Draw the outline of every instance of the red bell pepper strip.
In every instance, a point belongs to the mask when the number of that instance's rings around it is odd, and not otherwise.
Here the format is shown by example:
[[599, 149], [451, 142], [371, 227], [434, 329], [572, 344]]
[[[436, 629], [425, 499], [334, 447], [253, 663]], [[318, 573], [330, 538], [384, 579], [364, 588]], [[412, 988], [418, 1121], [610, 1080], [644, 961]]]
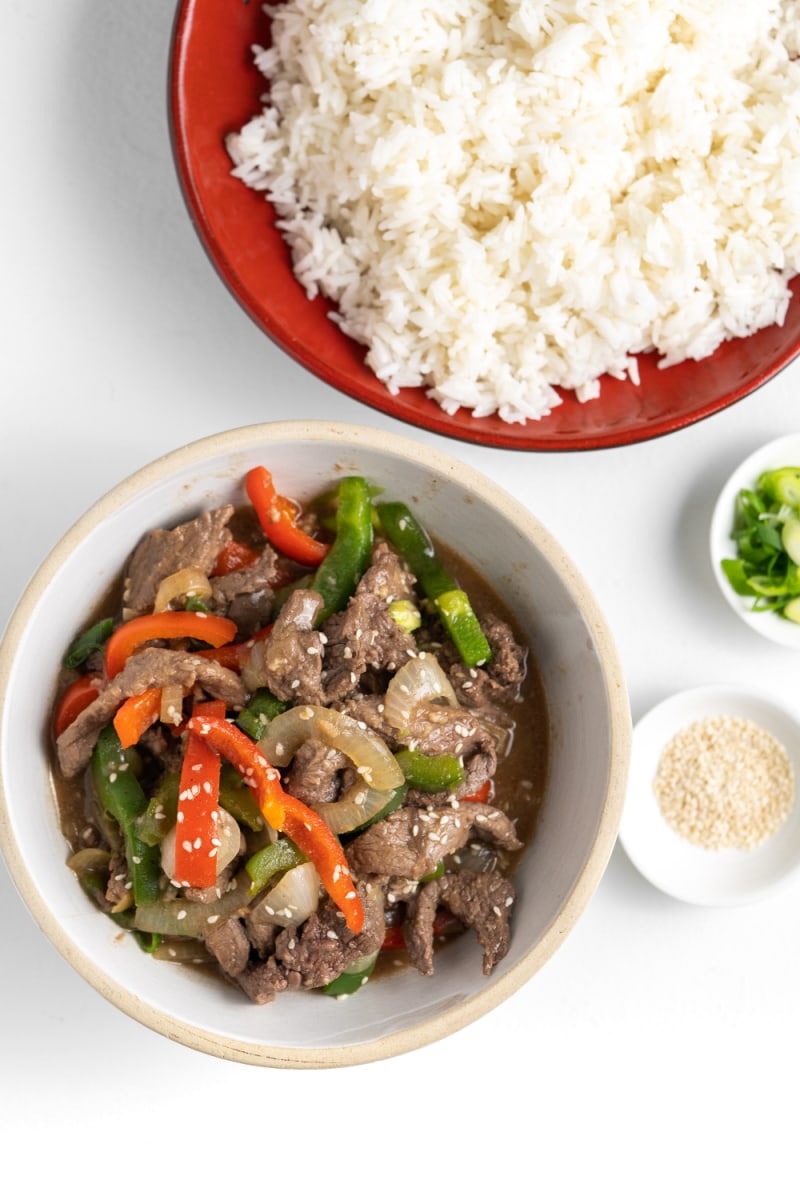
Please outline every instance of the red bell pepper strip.
[[128, 697], [117, 711], [113, 719], [113, 724], [123, 749], [136, 745], [146, 730], [159, 719], [161, 707], [161, 688], [156, 686], [147, 689], [140, 694]]
[[260, 557], [259, 553], [254, 549], [232, 538], [224, 545], [217, 558], [211, 573], [211, 578], [225, 575], [252, 566]]
[[54, 731], [57, 738], [77, 717], [100, 693], [102, 681], [92, 675], [82, 675], [67, 688], [59, 702], [54, 719]]
[[313, 538], [297, 525], [295, 511], [290, 501], [277, 493], [271, 474], [264, 466], [258, 466], [248, 472], [245, 481], [246, 492], [254, 508], [264, 534], [276, 549], [288, 557], [303, 565], [317, 567], [327, 555], [329, 547]]
[[241, 671], [249, 656], [252, 647], [255, 642], [265, 640], [272, 631], [274, 625], [270, 624], [256, 631], [245, 641], [227, 644], [216, 648], [199, 650], [194, 653], [198, 656], [208, 658], [229, 669], [237, 672]]
[[[447, 910], [443, 908], [438, 908], [434, 918], [433, 931], [433, 937], [446, 937], [462, 931], [463, 925]], [[392, 950], [401, 950], [406, 949], [406, 942], [402, 925], [387, 926], [381, 947], [381, 951]]]
[[278, 771], [269, 763], [254, 741], [236, 726], [223, 719], [192, 714], [187, 726], [188, 730], [207, 740], [211, 746], [229, 761], [253, 790], [263, 816], [273, 828], [286, 833], [316, 868], [324, 887], [342, 913], [350, 931], [360, 933], [364, 923], [363, 906], [354, 885], [344, 853], [337, 839], [322, 819], [306, 805], [283, 789]]
[[[209, 741], [192, 730], [190, 720], [188, 729], [179, 785], [175, 849], [175, 878], [185, 886], [203, 888], [214, 886], [217, 877], [216, 860], [218, 842], [220, 757]], [[225, 723], [225, 702], [217, 700], [195, 705], [192, 718], [202, 722], [213, 718]]]
[[475, 792], [465, 796], [460, 797], [460, 803], [470, 802], [479, 803], [483, 803], [488, 802], [491, 794], [492, 783], [490, 779], [486, 779], [480, 787]]
[[193, 638], [217, 647], [233, 641], [238, 631], [235, 622], [223, 617], [196, 611], [166, 611], [136, 617], [122, 624], [113, 632], [106, 645], [105, 662], [107, 676], [110, 680], [121, 670], [130, 654], [144, 642], [177, 638]]

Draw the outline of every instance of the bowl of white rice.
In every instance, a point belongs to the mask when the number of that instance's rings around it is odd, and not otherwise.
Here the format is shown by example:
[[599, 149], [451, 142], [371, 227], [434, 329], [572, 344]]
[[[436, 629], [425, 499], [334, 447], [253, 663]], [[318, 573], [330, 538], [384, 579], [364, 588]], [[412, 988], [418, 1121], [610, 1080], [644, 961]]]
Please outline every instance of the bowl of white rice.
[[793, 359], [800, 347], [800, 2], [791, 0], [731, 6], [730, 0], [579, 3], [575, 0], [464, 0], [441, 7], [414, 0], [289, 0], [276, 4], [205, 5], [184, 0], [177, 7], [170, 67], [170, 117], [177, 172], [192, 220], [220, 277], [256, 324], [301, 365], [338, 390], [404, 422], [467, 441], [527, 450], [587, 449], [631, 443], [662, 435], [712, 415], [751, 393]]

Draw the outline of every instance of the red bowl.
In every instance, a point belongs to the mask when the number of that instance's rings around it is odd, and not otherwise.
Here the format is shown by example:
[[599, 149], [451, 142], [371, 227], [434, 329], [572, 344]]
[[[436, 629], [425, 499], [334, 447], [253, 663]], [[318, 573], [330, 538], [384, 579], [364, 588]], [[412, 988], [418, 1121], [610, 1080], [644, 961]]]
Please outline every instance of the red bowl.
[[170, 128], [178, 175], [192, 221], [220, 277], [253, 320], [274, 342], [320, 379], [353, 398], [406, 423], [467, 442], [518, 450], [581, 450], [631, 444], [673, 432], [720, 411], [755, 390], [788, 364], [800, 351], [800, 287], [795, 287], [785, 323], [723, 344], [710, 358], [658, 370], [656, 355], [639, 356], [640, 385], [604, 377], [600, 397], [583, 405], [564, 392], [564, 403], [543, 419], [511, 425], [495, 415], [476, 419], [465, 408], [450, 416], [419, 388], [407, 388], [392, 396], [364, 364], [364, 348], [343, 334], [327, 316], [331, 306], [320, 297], [310, 302], [292, 272], [289, 251], [275, 227], [273, 210], [264, 197], [233, 177], [223, 138], [260, 111], [267, 84], [252, 62], [252, 44], [269, 44], [269, 23], [258, 0], [182, 0], [177, 9], [170, 63]]

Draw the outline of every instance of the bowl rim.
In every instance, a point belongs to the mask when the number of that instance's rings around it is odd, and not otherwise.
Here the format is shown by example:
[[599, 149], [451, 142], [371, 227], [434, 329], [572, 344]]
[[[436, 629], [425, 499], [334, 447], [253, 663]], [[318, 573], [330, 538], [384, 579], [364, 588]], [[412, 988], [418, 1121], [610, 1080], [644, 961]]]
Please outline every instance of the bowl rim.
[[[382, 388], [375, 389], [292, 334], [244, 283], [229, 243], [230, 222], [221, 222], [194, 161], [193, 120], [186, 87], [192, 63], [189, 51], [200, 7], [198, 0], [177, 0], [168, 55], [167, 117], [172, 156], [180, 191], [198, 239], [223, 285], [258, 328], [308, 372], [342, 394], [401, 423], [462, 442], [518, 452], [558, 452], [608, 449], [658, 439], [707, 419], [741, 401], [782, 372], [800, 353], [800, 332], [791, 343], [772, 347], [760, 345], [758, 361], [728, 361], [738, 344], [770, 338], [770, 330], [780, 329], [785, 322], [758, 330], [748, 338], [729, 339], [705, 359], [675, 363], [662, 373], [671, 379], [670, 398], [651, 411], [649, 395], [662, 371], [653, 352], [635, 355], [642, 377], [640, 385], [630, 383], [621, 414], [616, 397], [601, 423], [585, 422], [585, 414], [599, 411], [603, 395], [583, 405], [569, 389], [554, 389], [565, 399], [550, 417], [510, 423], [502, 420], [497, 413], [474, 418], [468, 409], [449, 414], [421, 388], [403, 388], [395, 395]], [[703, 400], [685, 409], [675, 397], [693, 396], [698, 390], [696, 371], [703, 379], [718, 373], [720, 351], [728, 368], [728, 385], [719, 390], [713, 387]], [[547, 431], [565, 410], [575, 416], [576, 426], [563, 428], [557, 437]], [[790, 282], [793, 311], [800, 311], [800, 277]], [[620, 382], [605, 374], [604, 385], [606, 399]], [[643, 409], [629, 421], [629, 409], [639, 402]], [[334, 308], [320, 296], [309, 303]], [[254, 88], [252, 116], [258, 107], [258, 91]], [[355, 353], [363, 354], [363, 348], [351, 343]]]
[[493, 508], [500, 509], [525, 531], [559, 571], [564, 584], [579, 604], [596, 645], [603, 672], [609, 716], [609, 764], [605, 799], [592, 846], [573, 888], [539, 942], [504, 974], [454, 1009], [429, 1018], [410, 1028], [361, 1043], [313, 1049], [255, 1044], [226, 1035], [213, 1035], [189, 1021], [165, 1013], [119, 986], [111, 975], [76, 946], [41, 896], [13, 831], [5, 788], [4, 756], [0, 745], [0, 847], [16, 889], [42, 931], [76, 971], [117, 1008], [154, 1031], [190, 1047], [223, 1058], [273, 1067], [315, 1068], [353, 1065], [397, 1055], [433, 1042], [469, 1024], [518, 990], [550, 957], [583, 913], [607, 866], [622, 817], [631, 744], [631, 721], [627, 689], [614, 639], [593, 594], [561, 546], [526, 507], [477, 470], [434, 447], [391, 432], [348, 423], [298, 420], [247, 425], [207, 436], [167, 452], [137, 470], [95, 501], [48, 553], [23, 592], [0, 642], [0, 729], [9, 700], [7, 688], [16, 651], [34, 609], [50, 583], [86, 535], [124, 503], [181, 468], [201, 464], [207, 459], [260, 444], [303, 441], [334, 443], [415, 458], [441, 477], [456, 478]]

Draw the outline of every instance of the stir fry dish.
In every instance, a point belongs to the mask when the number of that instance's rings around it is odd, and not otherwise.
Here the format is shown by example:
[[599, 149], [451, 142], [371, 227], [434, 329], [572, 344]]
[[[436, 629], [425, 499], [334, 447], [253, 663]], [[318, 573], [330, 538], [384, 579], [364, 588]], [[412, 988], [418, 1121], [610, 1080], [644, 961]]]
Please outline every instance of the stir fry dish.
[[374, 973], [400, 961], [430, 976], [439, 942], [474, 930], [487, 975], [508, 951], [514, 902], [513, 867], [534, 826], [548, 760], [546, 708], [535, 663], [501, 600], [467, 563], [432, 541], [409, 504], [384, 498], [365, 478], [347, 475], [303, 507], [277, 491], [270, 471], [260, 465], [243, 480], [247, 503], [221, 505], [171, 529], [152, 530], [134, 547], [117, 588], [64, 654], [53, 713], [54, 779], [70, 866], [92, 901], [157, 959], [210, 965], [258, 1005], [289, 989], [320, 989], [336, 997], [356, 992]]

